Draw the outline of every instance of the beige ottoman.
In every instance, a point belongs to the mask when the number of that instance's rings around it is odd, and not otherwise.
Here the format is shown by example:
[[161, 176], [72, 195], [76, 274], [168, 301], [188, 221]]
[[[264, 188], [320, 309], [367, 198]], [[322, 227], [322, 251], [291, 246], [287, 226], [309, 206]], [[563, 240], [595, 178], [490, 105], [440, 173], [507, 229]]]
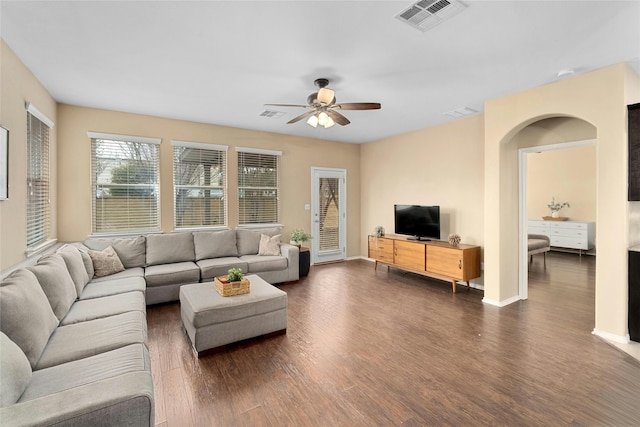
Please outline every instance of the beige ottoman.
[[218, 294], [212, 282], [183, 285], [180, 289], [181, 316], [185, 329], [198, 356], [221, 350], [228, 344], [251, 338], [266, 335], [276, 335], [286, 333], [287, 321], [287, 293], [269, 284], [256, 275], [247, 275], [250, 282], [250, 293], [240, 295], [224, 297]]

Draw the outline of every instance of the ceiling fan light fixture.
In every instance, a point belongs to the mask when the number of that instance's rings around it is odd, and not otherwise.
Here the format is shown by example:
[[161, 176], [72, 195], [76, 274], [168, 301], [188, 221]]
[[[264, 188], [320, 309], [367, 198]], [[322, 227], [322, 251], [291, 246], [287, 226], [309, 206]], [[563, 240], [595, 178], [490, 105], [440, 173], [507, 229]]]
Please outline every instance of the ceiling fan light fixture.
[[317, 94], [317, 101], [320, 103], [327, 105], [331, 104], [334, 98], [334, 91], [330, 89], [324, 88], [320, 88]]
[[317, 127], [319, 121], [317, 116], [316, 115], [311, 115], [307, 121], [308, 122], [306, 123], [315, 128]]
[[318, 124], [325, 126], [330, 118], [327, 114], [327, 113], [323, 111], [318, 114]]
[[334, 120], [330, 117], [328, 117], [328, 119], [324, 125], [325, 130], [326, 129], [331, 127], [335, 125], [335, 124]]

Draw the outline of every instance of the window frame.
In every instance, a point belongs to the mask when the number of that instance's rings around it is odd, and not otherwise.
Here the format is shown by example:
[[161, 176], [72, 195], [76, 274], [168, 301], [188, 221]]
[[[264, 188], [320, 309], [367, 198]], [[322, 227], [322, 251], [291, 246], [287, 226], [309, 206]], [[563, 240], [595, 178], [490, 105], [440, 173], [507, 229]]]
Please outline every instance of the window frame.
[[[25, 105], [26, 113], [26, 185], [25, 252], [28, 257], [55, 242], [51, 237], [51, 175], [50, 154], [51, 150], [50, 135], [51, 130], [55, 123], [28, 101]], [[38, 193], [37, 197], [33, 197], [32, 191], [36, 182], [41, 182], [37, 187], [45, 191]], [[38, 126], [38, 134], [36, 138], [32, 127]]]
[[[228, 229], [228, 158], [227, 154], [229, 146], [213, 144], [187, 141], [171, 140], [172, 150], [173, 178], [173, 203], [174, 223], [173, 227], [174, 231], [200, 230], [211, 229]], [[207, 191], [220, 190], [222, 193], [222, 224], [209, 224], [185, 226], [178, 226], [178, 193], [179, 189], [189, 189]], [[222, 161], [222, 170], [220, 174], [222, 178], [222, 184], [218, 185], [200, 185], [176, 184], [176, 177], [179, 165], [176, 162], [177, 148], [185, 148], [202, 151], [218, 152], [217, 153]], [[201, 157], [204, 153], [200, 152]]]
[[[156, 138], [94, 132], [87, 132], [91, 145], [91, 195], [92, 205], [91, 218], [92, 236], [134, 235], [161, 232], [161, 207], [160, 152], [161, 138]], [[155, 216], [149, 215], [151, 227], [118, 227], [107, 229], [103, 227], [98, 227], [97, 220], [97, 212], [98, 194], [98, 186], [111, 186], [129, 190], [137, 188], [153, 188], [155, 203], [155, 211]], [[109, 183], [100, 183], [96, 171], [97, 162], [96, 151], [98, 141], [104, 141], [115, 145], [119, 143], [130, 144], [146, 144], [132, 147], [148, 149], [153, 161], [152, 170], [154, 172], [155, 182], [142, 184], [138, 183], [127, 183], [116, 185]], [[145, 212], [143, 209], [127, 211], [128, 212]], [[124, 198], [127, 202], [132, 198], [128, 196]], [[125, 157], [119, 160], [132, 160]]]
[[[281, 220], [281, 165], [282, 151], [269, 150], [243, 147], [236, 147], [237, 157], [237, 198], [238, 228], [260, 228], [277, 226], [282, 227]], [[274, 189], [276, 193], [275, 221], [242, 222], [243, 217], [242, 212], [242, 198], [243, 191], [249, 188]], [[275, 186], [264, 186], [254, 187], [245, 185], [241, 185], [244, 174], [241, 172], [243, 158], [247, 155], [266, 156], [272, 156], [275, 158], [276, 170], [276, 181]]]

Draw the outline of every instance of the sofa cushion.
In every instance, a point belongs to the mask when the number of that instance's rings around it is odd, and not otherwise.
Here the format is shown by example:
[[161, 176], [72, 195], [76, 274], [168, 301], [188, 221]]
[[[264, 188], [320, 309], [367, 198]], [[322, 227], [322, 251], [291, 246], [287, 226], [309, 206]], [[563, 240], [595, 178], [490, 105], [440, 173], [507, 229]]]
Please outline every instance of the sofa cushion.
[[57, 251], [63, 259], [75, 286], [77, 295], [81, 294], [85, 286], [90, 280], [81, 252], [76, 246], [65, 245]]
[[84, 243], [89, 249], [101, 251], [105, 249], [109, 246], [113, 247], [125, 268], [144, 267], [146, 262], [146, 239], [143, 235], [131, 238], [88, 238]]
[[135, 268], [130, 268], [108, 276], [99, 277], [95, 277], [90, 283], [107, 282], [114, 280], [118, 280], [120, 279], [137, 277], [144, 278], [144, 268], [140, 267], [133, 267]]
[[84, 265], [90, 280], [94, 277], [94, 273], [93, 262], [88, 254], [89, 248], [80, 242], [73, 242], [66, 245], [72, 246], [77, 248], [81, 253]]
[[197, 265], [192, 262], [182, 262], [178, 263], [166, 264], [149, 266], [145, 270], [145, 278], [147, 287], [152, 287], [173, 284], [181, 284], [199, 282], [200, 278], [200, 271]]
[[215, 258], [233, 256], [237, 256], [238, 252], [236, 244], [236, 232], [233, 230], [223, 230], [225, 231], [207, 232], [194, 232], [193, 235], [195, 250], [196, 261], [203, 259]]
[[265, 256], [281, 256], [280, 243], [281, 235], [276, 235], [271, 237], [265, 234], [261, 234], [258, 255]]
[[137, 371], [150, 370], [150, 361], [148, 352], [143, 344], [132, 344], [120, 348], [85, 358], [44, 369], [35, 371], [30, 385], [20, 399], [20, 402], [31, 400], [85, 385]]
[[94, 275], [97, 277], [102, 277], [111, 275], [125, 270], [124, 266], [115, 251], [111, 246], [109, 246], [102, 251], [93, 250], [89, 250], [88, 253], [92, 260], [94, 269]]
[[147, 236], [147, 245], [146, 260], [148, 266], [163, 264], [191, 261], [195, 261], [195, 252], [192, 232], [179, 232], [168, 234], [153, 234]]
[[0, 371], [1, 375], [0, 388], [0, 407], [5, 407], [16, 403], [31, 382], [32, 374], [31, 366], [26, 356], [22, 350], [2, 332], [0, 332]]
[[272, 256], [250, 255], [246, 255], [239, 258], [247, 263], [248, 269], [247, 273], [257, 273], [269, 271], [286, 270], [288, 266], [287, 258], [280, 256]]
[[138, 291], [145, 294], [146, 284], [144, 277], [139, 277], [127, 277], [110, 280], [93, 281], [85, 287], [79, 299], [84, 300], [130, 292]]
[[263, 229], [259, 231], [255, 231], [243, 229], [236, 229], [236, 236], [238, 252], [239, 256], [251, 254], [255, 255], [258, 253], [261, 236], [261, 234], [265, 234], [269, 236], [274, 236], [280, 233], [280, 228], [269, 228], [267, 229]]
[[67, 268], [64, 259], [58, 254], [53, 254], [41, 258], [36, 265], [27, 269], [34, 273], [47, 298], [56, 317], [61, 320], [67, 313], [73, 303], [77, 298], [76, 288]]
[[227, 275], [229, 268], [240, 268], [245, 273], [247, 273], [248, 269], [247, 263], [237, 257], [224, 257], [220, 258], [207, 259], [198, 261], [197, 264], [200, 269], [201, 281], [212, 279], [213, 277]]
[[31, 271], [24, 269], [19, 269], [3, 280], [0, 284], [0, 330], [22, 349], [28, 359], [31, 366], [35, 366], [41, 355], [51, 335], [59, 323], [36, 277]]
[[146, 306], [143, 292], [131, 292], [97, 298], [76, 301], [60, 324], [61, 326], [88, 321], [124, 313], [131, 311], [140, 311], [146, 314]]
[[132, 344], [146, 342], [146, 315], [138, 310], [121, 314], [84, 322], [58, 327], [51, 336], [49, 342], [37, 363], [34, 370], [42, 369], [106, 352]]

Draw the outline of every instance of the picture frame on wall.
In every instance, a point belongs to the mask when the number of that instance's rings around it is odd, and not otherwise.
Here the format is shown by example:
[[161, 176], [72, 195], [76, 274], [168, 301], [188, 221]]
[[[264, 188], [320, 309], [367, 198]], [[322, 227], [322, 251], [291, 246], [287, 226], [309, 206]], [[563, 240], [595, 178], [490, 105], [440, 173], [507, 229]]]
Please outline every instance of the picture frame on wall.
[[8, 153], [9, 135], [9, 131], [5, 128], [0, 126], [0, 200], [4, 200], [8, 199]]

